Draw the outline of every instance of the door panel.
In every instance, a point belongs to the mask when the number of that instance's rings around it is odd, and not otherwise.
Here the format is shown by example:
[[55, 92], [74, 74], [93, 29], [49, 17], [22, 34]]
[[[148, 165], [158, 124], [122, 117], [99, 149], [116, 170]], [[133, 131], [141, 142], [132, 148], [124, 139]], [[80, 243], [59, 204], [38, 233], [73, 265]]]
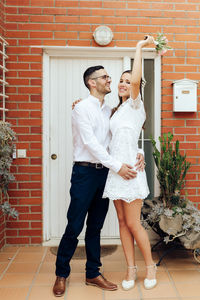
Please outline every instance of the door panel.
[[[103, 65], [112, 79], [111, 88], [113, 92], [106, 96], [106, 102], [112, 107], [118, 105], [117, 86], [118, 82], [123, 69], [123, 59], [106, 59], [102, 58], [96, 59], [71, 58], [61, 57], [50, 57], [50, 121], [49, 125], [50, 137], [50, 155], [49, 159], [50, 173], [50, 222], [49, 226], [50, 230], [50, 238], [60, 238], [64, 231], [66, 224], [66, 215], [70, 199], [69, 193], [72, 164], [72, 143], [71, 120], [71, 106], [73, 101], [80, 98], [85, 98], [89, 93], [83, 82], [83, 74], [87, 67], [95, 65]], [[102, 233], [102, 237], [119, 237], [118, 223], [113, 203], [110, 203], [110, 207]], [[52, 154], [56, 154], [57, 157], [54, 161], [51, 157]], [[84, 237], [84, 229], [80, 236]]]

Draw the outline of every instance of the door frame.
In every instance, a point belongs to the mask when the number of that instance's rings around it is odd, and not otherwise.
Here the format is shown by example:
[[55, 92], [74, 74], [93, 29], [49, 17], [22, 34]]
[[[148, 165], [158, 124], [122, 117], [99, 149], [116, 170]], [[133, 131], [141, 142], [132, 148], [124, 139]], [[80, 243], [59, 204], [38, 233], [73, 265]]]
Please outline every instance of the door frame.
[[[50, 176], [49, 175], [49, 159], [50, 155], [49, 150], [49, 140], [50, 136], [49, 127], [49, 113], [50, 111], [49, 106], [50, 92], [49, 94], [50, 86], [50, 58], [54, 56], [59, 57], [64, 57], [73, 58], [77, 57], [86, 58], [88, 57], [93, 58], [119, 58], [123, 59], [123, 66], [125, 70], [130, 68], [130, 59], [134, 57], [136, 48], [114, 47], [99, 48], [97, 47], [77, 47], [73, 46], [65, 47], [59, 47], [49, 46], [43, 48], [43, 126], [43, 196], [43, 244], [50, 240], [50, 231], [49, 224], [50, 212], [49, 214], [50, 206], [49, 183]], [[143, 50], [143, 59], [154, 59], [154, 83], [155, 99], [154, 103], [155, 107], [154, 112], [154, 120], [156, 119], [154, 126], [155, 140], [159, 146], [158, 139], [161, 133], [161, 58], [156, 53], [155, 48], [147, 48]], [[159, 184], [156, 175], [156, 169], [155, 167], [154, 178], [154, 196], [159, 196]], [[53, 240], [51, 244], [54, 244]]]

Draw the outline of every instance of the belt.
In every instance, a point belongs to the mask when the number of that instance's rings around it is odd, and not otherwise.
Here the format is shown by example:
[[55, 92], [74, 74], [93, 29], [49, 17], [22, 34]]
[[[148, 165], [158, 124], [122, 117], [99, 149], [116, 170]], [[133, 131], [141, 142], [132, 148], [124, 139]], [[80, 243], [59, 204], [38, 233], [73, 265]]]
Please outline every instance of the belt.
[[105, 166], [100, 163], [96, 163], [86, 162], [74, 162], [75, 165], [85, 166], [92, 167], [97, 169], [101, 169], [106, 168]]

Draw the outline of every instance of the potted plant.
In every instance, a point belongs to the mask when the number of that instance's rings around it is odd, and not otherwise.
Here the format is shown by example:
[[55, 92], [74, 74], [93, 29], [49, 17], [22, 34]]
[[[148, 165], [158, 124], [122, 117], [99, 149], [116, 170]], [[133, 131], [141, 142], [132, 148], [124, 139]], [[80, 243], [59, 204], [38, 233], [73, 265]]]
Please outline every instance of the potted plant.
[[143, 218], [143, 222], [145, 226], [149, 226], [159, 235], [161, 239], [155, 246], [161, 242], [168, 243], [178, 240], [185, 248], [195, 250], [200, 248], [200, 211], [196, 208], [192, 202], [188, 201], [187, 195], [181, 195], [181, 191], [185, 184], [185, 178], [190, 165], [190, 164], [186, 159], [186, 155], [181, 155], [179, 148], [179, 141], [173, 142], [173, 136], [170, 132], [167, 134], [163, 134], [163, 137], [159, 137], [160, 147], [160, 151], [157, 149], [155, 140], [151, 137], [151, 141], [153, 146], [153, 156], [157, 169], [157, 176], [160, 186], [160, 195], [152, 200], [146, 199], [142, 210]]
[[10, 173], [10, 169], [13, 159], [13, 149], [14, 151], [13, 141], [15, 137], [15, 133], [14, 132], [11, 128], [11, 124], [7, 123], [9, 122], [0, 121], [0, 207], [5, 215], [11, 216], [14, 218], [18, 217], [18, 212], [13, 208], [11, 208], [9, 201], [8, 189], [9, 183], [13, 181], [15, 179], [13, 175], [13, 174]]

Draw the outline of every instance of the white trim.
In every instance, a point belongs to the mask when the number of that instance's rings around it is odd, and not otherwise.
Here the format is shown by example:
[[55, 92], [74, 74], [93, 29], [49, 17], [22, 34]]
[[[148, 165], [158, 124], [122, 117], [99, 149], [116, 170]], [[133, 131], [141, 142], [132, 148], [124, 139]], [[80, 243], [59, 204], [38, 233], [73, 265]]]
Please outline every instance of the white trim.
[[[136, 48], [110, 47], [101, 48], [97, 47], [43, 47], [39, 46], [37, 48], [44, 48], [43, 55], [43, 239], [45, 246], [47, 241], [51, 244], [50, 237], [49, 219], [50, 215], [49, 192], [49, 159], [50, 155], [49, 150], [49, 86], [50, 83], [49, 78], [49, 69], [50, 57], [55, 56], [78, 57], [112, 58], [123, 58], [124, 68], [130, 67], [130, 58], [134, 58]], [[160, 136], [161, 96], [161, 62], [160, 57], [156, 55], [155, 49], [148, 48], [143, 50], [143, 58], [145, 59], [149, 58], [155, 60], [155, 87], [154, 85], [155, 93], [155, 113], [154, 117], [156, 121], [154, 130], [156, 142]], [[155, 180], [154, 193], [157, 193], [158, 189], [158, 183], [155, 176]]]
[[50, 237], [49, 222], [50, 211], [49, 202], [49, 154], [49, 135], [50, 137], [49, 130], [49, 87], [50, 83], [49, 78], [50, 73], [49, 70], [50, 57], [45, 52], [43, 55], [43, 239], [44, 241], [48, 241]]
[[[155, 77], [154, 84], [154, 90], [155, 100], [154, 105], [155, 103], [154, 114], [154, 121], [155, 119], [154, 126], [154, 138], [156, 142], [157, 148], [160, 150], [159, 136], [161, 135], [161, 60], [160, 56], [156, 56], [155, 60], [154, 61], [154, 79]], [[157, 169], [155, 165], [154, 182], [154, 196], [159, 196], [160, 192], [159, 183], [156, 175], [157, 173]]]

